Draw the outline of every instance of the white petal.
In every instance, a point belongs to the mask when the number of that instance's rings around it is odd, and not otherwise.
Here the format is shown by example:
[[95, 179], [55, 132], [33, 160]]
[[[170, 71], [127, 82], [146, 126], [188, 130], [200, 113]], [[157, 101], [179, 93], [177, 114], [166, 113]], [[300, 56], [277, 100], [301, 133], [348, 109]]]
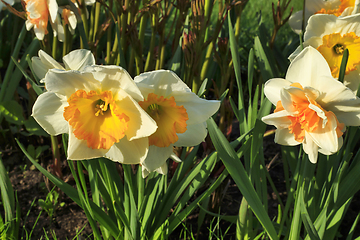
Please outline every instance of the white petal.
[[118, 66], [103, 66], [96, 65], [92, 66], [88, 66], [84, 68], [84, 71], [89, 71], [93, 72], [95, 79], [101, 82], [102, 88], [101, 90], [104, 91], [108, 90], [113, 92], [115, 99], [116, 95], [117, 89], [122, 89], [126, 92], [133, 98], [137, 101], [142, 101], [143, 97], [139, 89], [134, 82], [128, 72], [124, 69]]
[[293, 83], [284, 79], [278, 78], [268, 80], [265, 84], [264, 91], [265, 95], [270, 101], [274, 105], [276, 106], [278, 101], [282, 100], [281, 99], [280, 96], [280, 92], [283, 88], [291, 85]]
[[173, 91], [172, 96], [174, 96], [175, 100], [177, 106], [182, 106], [185, 108], [189, 118], [186, 123], [189, 125], [192, 124], [196, 124], [201, 123], [205, 121], [214, 114], [216, 113], [220, 106], [220, 101], [212, 100], [207, 100], [200, 98], [195, 94], [191, 92], [174, 92]]
[[45, 92], [38, 97], [33, 107], [33, 111], [32, 115], [42, 128], [51, 135], [58, 135], [63, 133], [67, 133], [69, 131], [69, 127], [68, 122], [64, 119], [63, 115], [64, 111], [64, 107], [68, 106], [67, 99], [57, 95], [51, 92]]
[[95, 59], [91, 51], [84, 49], [79, 49], [71, 52], [63, 57], [63, 61], [67, 70], [77, 70], [82, 71], [86, 66], [90, 66], [95, 64]]
[[309, 132], [308, 134], [312, 139], [315, 143], [315, 144], [321, 148], [333, 153], [337, 152], [339, 149], [338, 137], [336, 131], [337, 126], [336, 119], [332, 114], [328, 114], [327, 116], [328, 120], [326, 125], [324, 126], [323, 127], [321, 123], [313, 132]]
[[295, 87], [285, 87], [287, 88], [283, 88], [280, 92], [280, 96], [282, 105], [287, 112], [291, 115], [296, 114], [298, 114], [298, 110], [294, 107], [293, 100], [294, 102], [293, 98], [295, 98], [301, 101], [308, 101], [305, 95], [305, 93], [302, 89]]
[[34, 32], [38, 40], [43, 40], [45, 35], [46, 29], [44, 28], [38, 28], [35, 24], [34, 28]]
[[93, 149], [88, 147], [86, 141], [77, 139], [73, 133], [73, 129], [70, 125], [69, 139], [68, 146], [68, 159], [73, 160], [77, 160], [90, 159], [102, 157], [110, 150], [107, 149]]
[[[160, 173], [158, 174], [166, 175], [168, 171], [168, 164], [165, 162], [162, 166], [154, 170], [154, 171]], [[151, 173], [145, 168], [142, 168], [142, 177], [145, 178]]]
[[292, 82], [296, 82], [300, 83], [303, 87], [310, 86], [316, 89], [320, 90], [321, 88], [316, 87], [320, 85], [318, 82], [320, 78], [328, 77], [332, 77], [330, 69], [327, 62], [324, 58], [317, 50], [310, 46], [304, 49], [291, 63], [286, 74], [286, 80]]
[[317, 162], [318, 154], [318, 148], [319, 148], [306, 131], [305, 132], [305, 137], [303, 142], [303, 146], [304, 152], [308, 154], [308, 157], [311, 163], [315, 163]]
[[289, 129], [287, 128], [280, 128], [276, 129], [274, 142], [281, 145], [294, 146], [298, 145], [301, 143], [297, 141], [296, 142], [294, 134], [290, 133]]
[[173, 146], [165, 147], [158, 147], [153, 145], [149, 147], [149, 151], [145, 159], [141, 163], [142, 167], [148, 171], [148, 172], [152, 172], [154, 171], [166, 163], [166, 160], [169, 158], [173, 151]]
[[64, 69], [59, 63], [52, 58], [52, 57], [42, 50], [38, 50], [40, 51], [38, 53], [39, 57], [34, 57], [30, 60], [32, 60], [32, 66], [35, 73], [37, 77], [41, 79], [44, 78], [49, 69], [57, 68], [58, 69]]
[[30, 31], [31, 29], [34, 25], [33, 22], [32, 24], [30, 20], [26, 20], [26, 23], [25, 21], [27, 31]]
[[51, 22], [53, 22], [53, 24], [56, 20], [57, 15], [58, 11], [58, 5], [56, 1], [57, 0], [46, 0], [48, 5], [48, 9], [50, 14]]
[[140, 107], [138, 103], [125, 92], [120, 89], [123, 93], [119, 93], [124, 97], [119, 101], [117, 103], [121, 110], [125, 114], [129, 117], [131, 123], [128, 124], [128, 128], [125, 132], [128, 140], [130, 140], [147, 137], [154, 133], [157, 128], [156, 122]]
[[61, 23], [61, 20], [59, 16], [57, 14], [55, 22], [50, 21], [50, 23], [52, 27], [54, 36], [57, 36], [59, 41], [62, 42], [64, 42], [65, 38], [65, 35], [63, 27]]
[[143, 73], [135, 77], [134, 80], [141, 91], [145, 97], [147, 97], [147, 93], [152, 92], [158, 95], [163, 96], [166, 98], [171, 95], [175, 92], [191, 92], [191, 90], [174, 72], [167, 70], [157, 70], [155, 71]]
[[67, 97], [68, 98], [74, 93], [78, 90], [82, 89], [86, 91], [97, 89], [101, 89], [100, 84], [93, 76], [92, 73], [81, 72], [70, 70], [72, 71], [62, 71], [55, 69], [50, 69], [46, 75], [44, 79], [45, 85], [48, 91], [56, 92]]
[[263, 117], [261, 120], [265, 123], [269, 125], [273, 125], [277, 127], [275, 128], [280, 128], [280, 129], [284, 128], [288, 128], [288, 127], [291, 123], [290, 119], [288, 118], [289, 114], [286, 110], [282, 110], [268, 115]]
[[357, 70], [349, 72], [347, 75], [345, 75], [344, 79], [344, 83], [346, 87], [350, 88], [354, 93], [356, 95], [358, 88], [360, 84], [360, 71], [358, 70]]
[[174, 143], [174, 146], [195, 146], [199, 144], [204, 141], [204, 140], [207, 135], [206, 122], [190, 125], [187, 126], [187, 130], [183, 133], [178, 133], [177, 136], [179, 137], [178, 141]]
[[148, 138], [144, 138], [138, 139], [132, 141], [128, 141], [124, 136], [118, 143], [115, 143], [105, 155], [105, 157], [113, 161], [119, 162], [125, 164], [137, 164], [144, 160], [148, 152], [149, 145]]

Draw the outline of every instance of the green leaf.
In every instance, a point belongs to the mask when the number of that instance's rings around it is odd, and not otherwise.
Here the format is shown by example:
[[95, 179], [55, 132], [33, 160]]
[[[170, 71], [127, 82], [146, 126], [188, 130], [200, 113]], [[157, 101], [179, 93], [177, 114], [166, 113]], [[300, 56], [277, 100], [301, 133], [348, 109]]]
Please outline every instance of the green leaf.
[[8, 122], [11, 123], [18, 125], [22, 125], [23, 124], [25, 120], [23, 116], [23, 110], [20, 104], [14, 100], [9, 100], [11, 101], [5, 101], [0, 103], [0, 115], [3, 115]]
[[[69, 197], [80, 206], [82, 206], [82, 202], [79, 197], [78, 192], [78, 191], [68, 184], [61, 180], [56, 177], [50, 173], [34, 160], [27, 152], [22, 144], [16, 139], [15, 139], [17, 142], [20, 148], [26, 156], [35, 166], [39, 171], [43, 174], [58, 187]], [[115, 224], [115, 223], [111, 221], [106, 213], [93, 202], [89, 200], [89, 203], [95, 218], [99, 223], [109, 230], [114, 238], [118, 237], [120, 233], [118, 228]]]
[[344, 80], [345, 73], [346, 71], [346, 67], [348, 60], [349, 54], [349, 50], [346, 48], [343, 54], [343, 55], [342, 59], [339, 73], [339, 78], [337, 79], [341, 82], [345, 81]]
[[301, 218], [304, 224], [305, 228], [309, 235], [311, 240], [320, 240], [320, 238], [311, 220], [308, 212], [306, 208], [305, 202], [304, 201], [303, 190], [301, 187], [300, 191], [298, 191], [299, 196], [298, 197], [298, 201], [300, 201], [300, 206]]
[[[218, 128], [215, 123], [213, 119], [209, 119], [207, 122], [209, 133], [215, 147], [226, 168], [234, 180], [238, 187], [241, 192], [249, 204], [252, 210], [260, 222], [271, 239], [278, 239], [278, 237], [274, 227], [255, 190], [241, 162], [236, 153], [229, 143], [225, 137]], [[248, 141], [247, 144], [248, 144], [252, 141]]]
[[29, 137], [30, 135], [45, 136], [45, 137], [49, 136], [49, 134], [43, 130], [43, 128], [36, 122], [32, 116], [31, 116], [26, 120], [24, 122], [25, 127], [27, 131], [28, 133], [29, 131]]

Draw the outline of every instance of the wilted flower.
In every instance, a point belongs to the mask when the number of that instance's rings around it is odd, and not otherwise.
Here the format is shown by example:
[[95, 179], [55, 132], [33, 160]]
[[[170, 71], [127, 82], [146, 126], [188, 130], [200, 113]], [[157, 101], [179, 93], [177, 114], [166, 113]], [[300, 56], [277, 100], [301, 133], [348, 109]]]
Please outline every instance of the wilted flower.
[[[306, 27], [308, 20], [312, 15], [317, 14], [331, 14], [335, 16], [346, 16], [354, 14], [359, 13], [360, 1], [358, 0], [306, 0], [305, 5], [305, 17], [304, 22]], [[295, 13], [290, 17], [289, 22], [290, 27], [298, 34], [302, 31], [303, 17], [303, 10]]]
[[302, 143], [304, 151], [308, 154], [309, 160], [315, 164], [317, 160], [318, 152], [328, 155], [335, 153], [340, 149], [343, 143], [342, 135], [345, 130], [345, 126], [356, 126], [360, 125], [360, 99], [356, 97], [354, 93], [343, 84], [332, 77], [330, 69], [326, 61], [318, 51], [311, 47], [307, 47], [296, 57], [290, 65], [285, 79], [275, 78], [266, 82], [265, 87], [265, 95], [276, 107], [275, 112], [262, 118], [265, 123], [276, 126], [275, 142], [284, 145], [289, 145], [294, 146]]
[[134, 82], [125, 70], [117, 66], [100, 66], [95, 65], [86, 67], [82, 72], [72, 70], [66, 71], [51, 68], [43, 80], [47, 91], [39, 96], [33, 107], [33, 118], [51, 135], [56, 135], [64, 133], [69, 133], [68, 159], [76, 160], [103, 157], [126, 164], [136, 164], [145, 159], [149, 146], [148, 137], [156, 131], [157, 127], [155, 121], [136, 103], [143, 100], [141, 93]]
[[[360, 56], [360, 14], [344, 17], [338, 17], [331, 15], [315, 15], [310, 18], [304, 36], [304, 47], [311, 46], [315, 48], [324, 56], [330, 67], [333, 77], [338, 78], [339, 72], [344, 50], [348, 49], [349, 53], [349, 57], [345, 73], [344, 84], [355, 92], [357, 91], [360, 81], [360, 69], [358, 66], [360, 63], [359, 54]], [[301, 47], [298, 47], [295, 52], [290, 55], [290, 60], [294, 58], [301, 51]]]
[[134, 79], [145, 99], [138, 104], [156, 121], [158, 128], [156, 132], [149, 137], [149, 143], [150, 145], [149, 152], [145, 160], [141, 162], [143, 169], [143, 177], [145, 177], [151, 172], [156, 171], [163, 174], [167, 174], [167, 167], [166, 160], [172, 155], [174, 160], [177, 157], [173, 155], [173, 146], [193, 146], [197, 145], [203, 141], [207, 135], [206, 120], [216, 112], [220, 106], [220, 102], [213, 100], [207, 100], [200, 98], [190, 90], [190, 88], [173, 72], [165, 70], [158, 70], [141, 74]]
[[36, 76], [41, 79], [43, 79], [48, 71], [48, 70], [52, 69], [69, 70], [79, 70], [79, 71], [83, 70], [86, 66], [90, 66], [95, 64], [95, 59], [91, 51], [84, 49], [79, 49], [71, 52], [64, 56], [63, 59], [64, 66], [63, 66], [55, 60], [52, 57], [42, 50], [39, 50], [38, 55], [40, 57], [32, 57], [32, 67]]
[[54, 36], [58, 36], [59, 41], [64, 41], [64, 31], [60, 19], [58, 15], [58, 5], [56, 0], [23, 0], [25, 4], [26, 13], [27, 13], [26, 27], [28, 31], [33, 27], [36, 36], [39, 40], [43, 40], [44, 36], [48, 33], [47, 28], [48, 21], [50, 21], [53, 31]]

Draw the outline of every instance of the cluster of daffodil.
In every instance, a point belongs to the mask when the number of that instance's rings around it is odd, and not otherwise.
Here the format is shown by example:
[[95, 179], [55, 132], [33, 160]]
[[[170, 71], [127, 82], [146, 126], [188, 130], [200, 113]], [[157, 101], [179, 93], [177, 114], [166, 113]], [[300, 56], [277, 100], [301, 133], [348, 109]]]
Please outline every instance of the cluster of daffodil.
[[35, 73], [45, 85], [47, 91], [40, 95], [33, 106], [33, 116], [36, 120], [50, 135], [69, 134], [69, 140], [67, 158], [74, 160], [89, 159], [103, 157], [125, 164], [141, 164], [143, 177], [154, 171], [167, 174], [167, 167], [166, 160], [170, 157], [176, 161], [180, 160], [173, 152], [173, 146], [192, 146], [197, 145], [203, 141], [207, 135], [206, 120], [216, 112], [220, 106], [220, 101], [202, 99], [192, 92], [188, 86], [174, 73], [170, 71], [162, 70], [144, 73], [132, 79], [126, 70], [118, 66], [107, 66], [95, 65], [94, 57], [89, 50], [76, 50], [63, 57], [64, 67], [44, 52], [40, 50], [39, 57], [32, 58], [32, 65]]
[[[306, 30], [304, 34], [304, 50], [300, 45], [289, 57], [291, 63], [287, 72], [285, 79], [270, 79], [265, 86], [265, 95], [276, 107], [275, 112], [261, 119], [266, 123], [276, 126], [275, 141], [280, 144], [292, 146], [302, 144], [304, 150], [308, 155], [311, 162], [316, 163], [318, 152], [328, 155], [336, 153], [342, 146], [343, 140], [342, 136], [346, 130], [345, 126], [360, 126], [360, 100], [356, 95], [360, 81], [360, 26], [359, 1], [337, 0], [325, 1], [317, 0], [315, 1], [306, 1], [305, 16]], [[348, 63], [345, 70], [344, 83], [338, 81], [341, 63], [345, 49], [349, 51]], [[299, 17], [303, 13], [296, 13], [290, 20], [290, 24], [296, 32], [301, 30], [301, 24]]]

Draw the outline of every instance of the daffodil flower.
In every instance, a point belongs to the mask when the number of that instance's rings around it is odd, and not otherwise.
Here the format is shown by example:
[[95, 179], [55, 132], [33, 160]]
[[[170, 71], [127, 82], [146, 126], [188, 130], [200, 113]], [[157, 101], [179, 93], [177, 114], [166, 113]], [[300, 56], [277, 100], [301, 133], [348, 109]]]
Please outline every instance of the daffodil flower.
[[342, 83], [333, 78], [329, 67], [323, 56], [315, 49], [311, 47], [307, 47], [292, 61], [287, 72], [285, 79], [276, 78], [268, 80], [265, 85], [265, 95], [276, 107], [275, 112], [261, 119], [267, 124], [276, 126], [275, 138], [275, 142], [282, 145], [288, 145], [292, 146], [302, 144], [304, 151], [308, 154], [309, 160], [313, 163], [317, 163], [318, 152], [327, 155], [335, 154], [341, 147], [343, 143], [342, 135], [345, 130], [345, 126], [360, 126], [360, 99], [356, 97], [354, 93]]
[[47, 91], [39, 96], [33, 107], [33, 117], [50, 135], [69, 134], [68, 153], [68, 159], [77, 160], [103, 157], [126, 164], [137, 164], [144, 160], [149, 148], [148, 137], [156, 131], [157, 127], [156, 122], [139, 106], [138, 102], [143, 100], [140, 90], [126, 71], [119, 66], [100, 66], [94, 65], [87, 67], [82, 71], [50, 69], [43, 80]]
[[45, 35], [48, 33], [47, 27], [49, 20], [52, 27], [54, 36], [58, 36], [59, 41], [64, 41], [64, 30], [59, 16], [58, 15], [58, 5], [56, 0], [23, 0], [25, 4], [26, 13], [27, 13], [26, 27], [28, 31], [33, 28], [36, 36], [39, 40], [43, 40]]
[[87, 66], [95, 65], [95, 59], [91, 51], [84, 49], [79, 49], [71, 52], [64, 56], [63, 59], [64, 66], [63, 66], [55, 60], [52, 57], [42, 50], [39, 50], [38, 55], [40, 57], [32, 57], [32, 67], [35, 74], [39, 79], [43, 79], [48, 71], [51, 69], [70, 70], [76, 70], [81, 71]]
[[[315, 48], [324, 56], [330, 67], [333, 77], [338, 78], [342, 59], [345, 49], [348, 49], [349, 53], [348, 61], [345, 73], [344, 84], [356, 93], [360, 82], [360, 60], [358, 56], [360, 55], [360, 14], [343, 17], [338, 17], [331, 15], [315, 15], [310, 18], [304, 36], [304, 47], [311, 46]], [[301, 47], [298, 47], [289, 57], [290, 61], [301, 51]]]
[[3, 1], [6, 3], [10, 5], [13, 5], [15, 1], [16, 0], [3, 0], [1, 1], [1, 0], [0, 1], [0, 11], [2, 11], [5, 7], [6, 9], [6, 5], [2, 2]]
[[[75, 13], [69, 9], [65, 7], [60, 7], [58, 11], [64, 20], [64, 25], [68, 25], [68, 28], [71, 34], [74, 34], [77, 24], [77, 19]], [[88, 6], [89, 6], [93, 5], [96, 1], [94, 0], [85, 0], [85, 4]], [[76, 0], [71, 0], [74, 4], [77, 8], [78, 6], [78, 4], [76, 2]], [[86, 12], [87, 18], [89, 14], [88, 13], [86, 9]]]
[[[336, 16], [336, 17], [341, 16], [346, 16], [355, 14], [359, 12], [360, 4], [360, 0], [305, 0], [305, 12], [304, 16], [305, 16], [304, 22], [306, 27], [308, 20], [312, 15], [317, 14], [330, 14]], [[291, 15], [289, 20], [289, 24], [293, 31], [298, 34], [301, 32], [303, 23], [303, 11], [299, 11]]]
[[141, 162], [143, 169], [143, 177], [145, 177], [151, 172], [156, 171], [162, 174], [167, 174], [167, 169], [166, 160], [170, 157], [175, 160], [179, 160], [173, 153], [173, 146], [194, 146], [200, 144], [205, 138], [207, 134], [206, 124], [206, 120], [216, 112], [220, 106], [220, 101], [202, 99], [192, 92], [188, 86], [173, 72], [165, 70], [159, 70], [141, 74], [134, 79], [145, 99], [139, 102], [140, 106], [156, 121], [158, 128], [156, 132], [149, 137], [149, 142], [150, 146], [148, 156]]

